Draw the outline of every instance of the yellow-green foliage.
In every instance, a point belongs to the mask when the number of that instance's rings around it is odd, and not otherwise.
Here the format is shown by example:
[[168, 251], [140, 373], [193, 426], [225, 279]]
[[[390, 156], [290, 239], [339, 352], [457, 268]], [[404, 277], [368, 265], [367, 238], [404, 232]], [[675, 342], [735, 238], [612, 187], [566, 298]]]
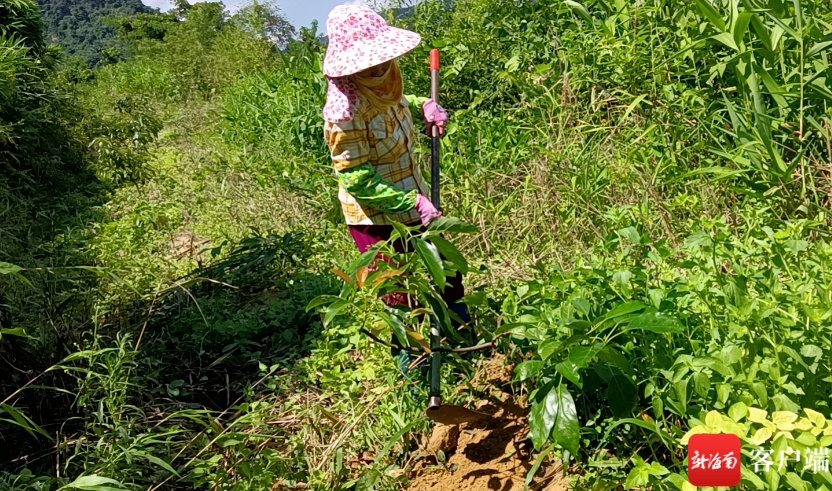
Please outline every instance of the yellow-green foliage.
[[[726, 433], [738, 435], [742, 443], [743, 462], [741, 462], [743, 482], [747, 489], [762, 490], [776, 490], [783, 486], [800, 491], [817, 490], [828, 490], [832, 484], [832, 476], [829, 472], [828, 465], [819, 467], [811, 465], [807, 458], [798, 457], [816, 455], [820, 461], [828, 460], [828, 450], [832, 445], [832, 421], [821, 413], [809, 408], [801, 408], [800, 414], [790, 411], [775, 411], [770, 414], [764, 409], [748, 406], [740, 402], [731, 406], [727, 412], [710, 411], [701, 419], [691, 419], [691, 429], [679, 440], [682, 445], [687, 445], [691, 436], [706, 433]], [[696, 489], [684, 479], [685, 475], [680, 473], [667, 478], [684, 491]], [[771, 460], [774, 464], [767, 468], [755, 469], [754, 462], [762, 458]], [[789, 458], [796, 462], [787, 465], [779, 465], [782, 458]], [[763, 452], [759, 456], [754, 452]]]

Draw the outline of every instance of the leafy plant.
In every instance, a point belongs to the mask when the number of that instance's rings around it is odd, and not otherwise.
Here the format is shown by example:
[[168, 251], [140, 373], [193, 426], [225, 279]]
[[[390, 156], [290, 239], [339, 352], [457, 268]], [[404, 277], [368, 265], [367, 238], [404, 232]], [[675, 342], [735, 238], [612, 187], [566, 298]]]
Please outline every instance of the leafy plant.
[[[445, 288], [448, 276], [468, 273], [468, 262], [454, 245], [443, 237], [443, 233], [473, 233], [476, 228], [455, 218], [443, 217], [432, 221], [424, 233], [416, 233], [418, 227], [408, 227], [397, 223], [389, 240], [376, 244], [358, 258], [346, 272], [336, 269], [331, 270], [343, 279], [345, 284], [338, 296], [320, 296], [310, 302], [306, 310], [327, 305], [323, 321], [326, 325], [338, 315], [350, 314], [356, 317], [364, 332], [377, 339], [389, 328], [401, 346], [428, 353], [432, 350], [428, 340], [431, 323], [438, 327], [442, 336], [456, 343], [461, 343], [464, 337], [453, 327], [452, 319], [459, 320], [457, 316], [447, 305], [439, 293]], [[398, 294], [407, 297], [407, 303], [382, 308], [382, 296]], [[414, 252], [398, 253], [391, 246], [396, 239], [411, 244]], [[390, 260], [373, 262], [378, 254]], [[374, 271], [370, 271], [370, 264], [376, 264]]]
[[99, 134], [89, 143], [95, 157], [93, 168], [99, 178], [116, 186], [126, 183], [141, 183], [149, 177], [150, 170], [147, 164], [150, 146], [155, 140], [162, 127], [161, 123], [147, 106], [147, 100], [126, 98], [115, 102], [115, 112], [98, 123], [94, 133]]

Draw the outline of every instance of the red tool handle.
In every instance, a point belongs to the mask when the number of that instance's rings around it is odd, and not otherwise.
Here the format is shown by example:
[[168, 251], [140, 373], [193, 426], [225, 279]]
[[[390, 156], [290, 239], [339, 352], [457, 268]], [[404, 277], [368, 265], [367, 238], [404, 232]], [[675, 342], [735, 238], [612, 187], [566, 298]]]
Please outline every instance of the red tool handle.
[[439, 50], [434, 48], [430, 52], [430, 69], [438, 71], [440, 66]]

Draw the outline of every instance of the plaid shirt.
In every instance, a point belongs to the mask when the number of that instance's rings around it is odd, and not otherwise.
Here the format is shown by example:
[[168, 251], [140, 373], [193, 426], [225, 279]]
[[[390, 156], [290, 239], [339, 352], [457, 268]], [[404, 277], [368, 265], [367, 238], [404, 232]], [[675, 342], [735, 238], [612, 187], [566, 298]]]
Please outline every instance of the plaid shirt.
[[[403, 97], [400, 103], [381, 113], [374, 112], [369, 104], [362, 100], [355, 109], [353, 118], [349, 121], [340, 123], [325, 122], [324, 135], [330, 150], [335, 170], [340, 172], [369, 162], [381, 178], [391, 182], [403, 192], [415, 191], [428, 196], [428, 187], [413, 157], [414, 134], [412, 117], [407, 99]], [[362, 205], [339, 183], [339, 198], [347, 225], [388, 225], [394, 221], [408, 224], [419, 221], [421, 215], [414, 209], [398, 213], [387, 213]]]

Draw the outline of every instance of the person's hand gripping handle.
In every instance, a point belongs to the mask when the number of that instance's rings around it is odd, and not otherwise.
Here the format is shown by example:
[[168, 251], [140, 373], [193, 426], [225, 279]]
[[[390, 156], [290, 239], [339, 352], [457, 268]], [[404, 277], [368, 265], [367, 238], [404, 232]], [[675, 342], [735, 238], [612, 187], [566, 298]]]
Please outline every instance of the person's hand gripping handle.
[[431, 197], [430, 201], [420, 194], [417, 199], [416, 208], [420, 215], [422, 223], [426, 226], [434, 219], [442, 215], [439, 209], [439, 140], [444, 132], [444, 125], [447, 120], [447, 113], [438, 103], [439, 61], [439, 49], [433, 49], [430, 53], [431, 87], [431, 99], [424, 103], [422, 108], [428, 132], [431, 137]]

